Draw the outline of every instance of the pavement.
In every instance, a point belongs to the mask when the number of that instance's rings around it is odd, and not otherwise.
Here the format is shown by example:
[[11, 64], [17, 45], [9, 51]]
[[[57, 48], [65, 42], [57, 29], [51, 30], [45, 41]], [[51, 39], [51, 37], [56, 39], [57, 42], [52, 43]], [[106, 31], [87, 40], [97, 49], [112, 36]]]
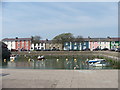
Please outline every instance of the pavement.
[[2, 77], [2, 88], [118, 88], [118, 70], [49, 70], [31, 69], [2, 69], [2, 74], [4, 74], [3, 76], [1, 75], [0, 77]]

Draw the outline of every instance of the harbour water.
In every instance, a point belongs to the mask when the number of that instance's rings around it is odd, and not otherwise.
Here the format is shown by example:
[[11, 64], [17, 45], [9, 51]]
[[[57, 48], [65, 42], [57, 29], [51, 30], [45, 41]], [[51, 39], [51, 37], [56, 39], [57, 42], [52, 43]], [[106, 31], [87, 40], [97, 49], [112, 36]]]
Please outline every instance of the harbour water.
[[11, 61], [3, 62], [2, 67], [3, 68], [21, 69], [63, 69], [70, 70], [77, 69], [75, 70], [85, 69], [83, 70], [87, 69], [85, 70], [92, 69], [115, 69], [111, 66], [103, 67], [95, 67], [91, 66], [87, 63], [86, 62], [86, 58], [88, 57], [82, 57], [82, 58], [79, 56], [63, 56], [63, 57], [61, 56], [57, 57], [59, 56], [54, 57], [50, 56], [48, 57], [47, 55], [45, 59], [41, 60], [37, 60], [36, 56], [32, 57], [34, 56], [30, 57], [32, 56], [19, 56], [15, 59], [17, 60]]

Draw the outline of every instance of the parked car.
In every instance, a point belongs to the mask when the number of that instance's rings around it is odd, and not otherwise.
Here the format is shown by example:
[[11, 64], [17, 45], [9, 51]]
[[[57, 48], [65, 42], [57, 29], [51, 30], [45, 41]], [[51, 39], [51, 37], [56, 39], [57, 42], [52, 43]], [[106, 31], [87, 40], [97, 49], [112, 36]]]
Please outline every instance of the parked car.
[[110, 51], [115, 51], [115, 49], [110, 49]]
[[114, 50], [117, 52], [120, 52], [120, 48], [118, 48]]
[[43, 51], [51, 51], [51, 49], [46, 49]]
[[52, 51], [61, 51], [59, 49], [53, 48]]
[[88, 48], [84, 49], [81, 51], [90, 51], [90, 49]]
[[25, 49], [21, 49], [21, 51], [28, 51]]
[[41, 51], [41, 49], [37, 49], [34, 51]]
[[17, 52], [19, 50], [13, 49], [11, 49], [11, 52]]
[[102, 51], [106, 51], [110, 49], [107, 48], [103, 48]]
[[97, 48], [93, 49], [93, 51], [101, 51], [101, 49], [100, 48]]

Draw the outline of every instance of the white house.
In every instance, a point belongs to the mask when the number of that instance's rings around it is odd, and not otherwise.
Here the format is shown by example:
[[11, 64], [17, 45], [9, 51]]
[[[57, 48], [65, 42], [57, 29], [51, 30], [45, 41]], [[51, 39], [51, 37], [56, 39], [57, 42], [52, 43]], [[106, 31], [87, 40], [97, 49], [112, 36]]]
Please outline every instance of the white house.
[[35, 49], [45, 50], [46, 49], [46, 45], [45, 40], [40, 40], [40, 42], [35, 44], [33, 42], [31, 45], [31, 50], [37, 50]]
[[16, 49], [15, 44], [15, 40], [13, 39], [6, 39], [8, 38], [1, 40], [6, 44], [8, 49], [11, 50], [12, 49]]

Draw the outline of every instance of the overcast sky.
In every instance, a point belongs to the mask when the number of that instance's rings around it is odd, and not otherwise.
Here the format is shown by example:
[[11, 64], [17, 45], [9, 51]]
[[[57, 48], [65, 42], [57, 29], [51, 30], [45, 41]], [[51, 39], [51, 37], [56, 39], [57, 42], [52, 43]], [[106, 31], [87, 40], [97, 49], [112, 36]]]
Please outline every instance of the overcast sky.
[[3, 27], [2, 38], [21, 37], [30, 37], [33, 35], [38, 35], [42, 37], [42, 39], [47, 39], [45, 38], [51, 39], [55, 36], [62, 33], [73, 33], [75, 36], [80, 35], [84, 37], [89, 37], [87, 36], [94, 37], [108, 37], [106, 36], [117, 37], [118, 35], [118, 3], [108, 2], [107, 3], [103, 2], [77, 2], [73, 3], [73, 2], [47, 2], [8, 2], [5, 3], [6, 2], [2, 3], [2, 8], [3, 12], [2, 13]]

